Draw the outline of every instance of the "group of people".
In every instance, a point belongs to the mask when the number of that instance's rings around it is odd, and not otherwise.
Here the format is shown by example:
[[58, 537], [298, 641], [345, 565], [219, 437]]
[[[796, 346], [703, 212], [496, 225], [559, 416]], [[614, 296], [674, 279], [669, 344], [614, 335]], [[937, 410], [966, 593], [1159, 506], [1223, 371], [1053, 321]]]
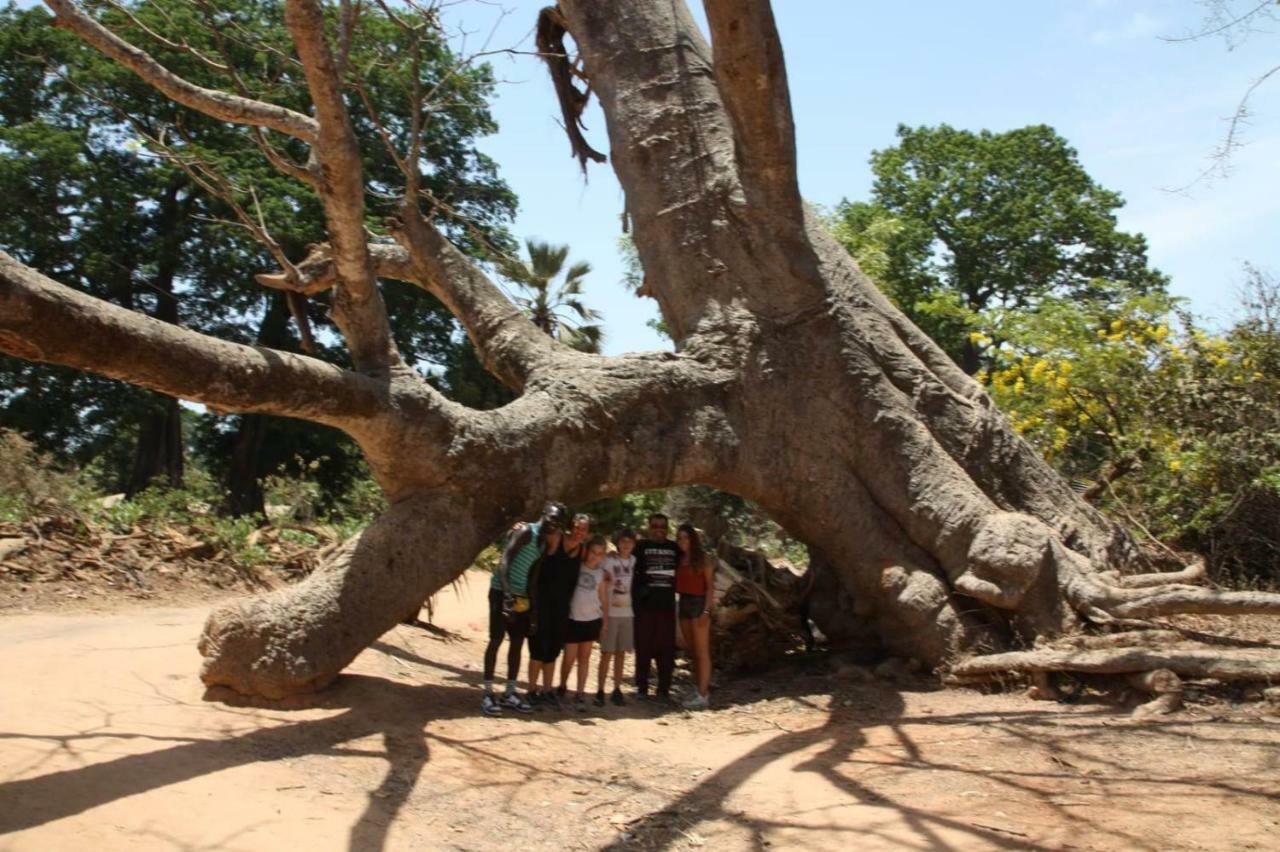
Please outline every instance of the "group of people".
[[[494, 717], [507, 710], [530, 714], [536, 709], [563, 709], [568, 700], [577, 712], [587, 712], [587, 685], [592, 648], [598, 642], [601, 650], [593, 704], [604, 707], [609, 674], [614, 685], [609, 699], [615, 705], [626, 704], [622, 688], [626, 655], [635, 650], [634, 692], [639, 700], [669, 702], [675, 664], [677, 624], [693, 662], [695, 688], [682, 704], [687, 709], [707, 709], [711, 669], [710, 614], [714, 604], [714, 557], [705, 551], [698, 531], [690, 524], [679, 525], [674, 543], [669, 537], [669, 519], [662, 513], [651, 514], [644, 537], [627, 528], [614, 533], [612, 552], [604, 536], [592, 535], [590, 515], [578, 514], [569, 519], [562, 503], [547, 503], [538, 522], [519, 524], [511, 531], [492, 578], [489, 593], [489, 637], [484, 658], [482, 711]], [[508, 641], [506, 689], [500, 698], [495, 691], [494, 680], [500, 646], [504, 638]], [[525, 642], [530, 652], [528, 690], [521, 696], [517, 685]], [[554, 686], [556, 661], [563, 651], [558, 686]], [[576, 667], [576, 687], [570, 700], [568, 682]], [[651, 697], [651, 670], [656, 666], [657, 680]]]

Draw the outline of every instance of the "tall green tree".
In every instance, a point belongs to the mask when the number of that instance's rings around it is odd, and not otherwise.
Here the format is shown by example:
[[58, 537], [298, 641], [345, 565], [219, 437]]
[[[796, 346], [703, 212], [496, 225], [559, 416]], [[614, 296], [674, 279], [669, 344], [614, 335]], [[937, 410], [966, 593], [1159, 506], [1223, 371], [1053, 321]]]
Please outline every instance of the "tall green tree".
[[1074, 149], [1049, 126], [1036, 125], [1001, 133], [965, 131], [943, 125], [936, 127], [898, 127], [898, 145], [875, 152], [870, 160], [875, 177], [871, 202], [842, 202], [833, 217], [836, 234], [900, 306], [971, 373], [980, 368], [979, 348], [968, 338], [984, 309], [1032, 307], [1049, 295], [1098, 300], [1113, 292], [1103, 281], [1121, 282], [1140, 293], [1164, 290], [1166, 278], [1148, 264], [1145, 237], [1118, 230], [1115, 213], [1124, 203], [1119, 194], [1099, 186], [1083, 168]]
[[[263, 137], [178, 107], [83, 43], [50, 26], [48, 12], [7, 7], [0, 15], [0, 246], [28, 262], [58, 271], [64, 281], [160, 319], [248, 343], [299, 351], [299, 316], [315, 329], [314, 346], [340, 362], [346, 355], [327, 346], [337, 335], [328, 318], [328, 293], [307, 300], [260, 287], [252, 278], [274, 262], [261, 237], [268, 237], [278, 254], [295, 263], [325, 237], [323, 212], [311, 189], [277, 170], [259, 148]], [[412, 123], [407, 90], [432, 90], [443, 106], [418, 119], [430, 124], [420, 152], [422, 193], [457, 214], [441, 220], [441, 228], [476, 257], [512, 248], [505, 229], [516, 202], [491, 161], [475, 148], [475, 139], [496, 129], [486, 104], [493, 80], [487, 67], [461, 64], [437, 31], [406, 31], [378, 9], [364, 9], [360, 25], [369, 36], [353, 47], [347, 59], [352, 114], [369, 180], [366, 203], [370, 230], [377, 232], [393, 209], [384, 191], [400, 174], [385, 149], [382, 130]], [[175, 399], [6, 358], [0, 365], [0, 422], [39, 438], [43, 448], [80, 462], [106, 455], [109, 484], [132, 492], [158, 479], [175, 485], [180, 480], [184, 440]], [[236, 87], [256, 97], [306, 111], [309, 99], [281, 21], [281, 4], [226, 0], [213, 6], [146, 0], [107, 10], [102, 19], [128, 39], [150, 44], [166, 66], [203, 85]], [[250, 415], [202, 420], [194, 440], [228, 488], [227, 508], [236, 513], [262, 510], [260, 479], [298, 456], [323, 460], [322, 483], [344, 483], [353, 455], [347, 438], [314, 425]], [[397, 344], [409, 363], [425, 368], [451, 361], [460, 345], [457, 323], [435, 298], [417, 287], [385, 286]], [[274, 140], [271, 152], [282, 159], [306, 160], [294, 141]], [[233, 82], [219, 66], [238, 69]]]

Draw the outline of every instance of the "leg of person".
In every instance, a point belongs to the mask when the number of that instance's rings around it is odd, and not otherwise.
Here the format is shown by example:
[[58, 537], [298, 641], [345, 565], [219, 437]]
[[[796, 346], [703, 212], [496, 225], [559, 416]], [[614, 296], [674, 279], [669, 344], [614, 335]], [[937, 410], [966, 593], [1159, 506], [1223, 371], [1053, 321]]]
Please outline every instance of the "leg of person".
[[596, 702], [597, 706], [603, 706], [605, 697], [605, 687], [608, 673], [612, 659], [616, 654], [603, 650], [604, 644], [602, 647], [597, 673], [597, 681]]
[[702, 617], [695, 622], [694, 636], [696, 643], [697, 658], [699, 663], [698, 672], [698, 689], [704, 706], [708, 703], [711, 672], [710, 625], [710, 617]]
[[626, 704], [621, 688], [624, 671], [626, 654], [634, 649], [635, 645], [634, 617], [619, 617], [618, 626], [614, 634], [617, 643], [615, 647], [614, 662], [614, 689], [610, 700], [616, 705], [621, 706]]
[[642, 611], [636, 613], [634, 624], [635, 649], [636, 653], [634, 679], [637, 694], [642, 698], [648, 694], [651, 665], [653, 658], [653, 649], [651, 633], [652, 613]]
[[501, 701], [503, 706], [523, 713], [531, 713], [533, 709], [531, 704], [517, 693], [517, 683], [521, 665], [523, 649], [525, 644], [529, 625], [529, 612], [513, 614], [514, 617], [508, 619], [507, 635], [509, 643], [508, 656], [508, 674], [504, 695]]
[[655, 654], [658, 670], [658, 683], [657, 694], [663, 698], [669, 698], [675, 659], [675, 632], [676, 628], [674, 611], [663, 610], [654, 614], [656, 618], [655, 633]]
[[489, 589], [489, 636], [484, 655], [482, 712], [486, 715], [501, 715], [501, 708], [493, 691], [493, 686], [498, 652], [505, 633], [504, 615], [502, 609], [502, 591], [497, 589]]
[[544, 704], [548, 709], [559, 710], [561, 706], [553, 686], [556, 659], [552, 657], [549, 661], [545, 661], [542, 670], [542, 699]]
[[566, 643], [565, 648], [565, 655], [561, 665], [559, 686], [556, 693], [562, 697], [566, 694], [569, 677], [577, 657], [569, 652], [570, 643]]
[[679, 632], [684, 648], [686, 649], [694, 684], [697, 682], [697, 659], [695, 651], [692, 620], [678, 615], [677, 622]]
[[626, 703], [621, 688], [624, 670], [626, 651], [616, 651], [613, 656], [613, 679], [614, 687], [611, 696], [611, 700], [615, 705], [622, 706]]
[[569, 677], [573, 670], [578, 658], [578, 647], [580, 643], [576, 642], [567, 642], [564, 647], [564, 655], [560, 671], [560, 684], [557, 690], [557, 694], [564, 698], [567, 692], [567, 685]]
[[589, 676], [590, 660], [594, 642], [589, 640], [578, 644], [577, 677], [577, 696], [579, 701], [583, 703], [587, 681]]
[[539, 652], [535, 650], [533, 638], [530, 638], [530, 647], [529, 674], [528, 680], [529, 684], [528, 702], [536, 708], [540, 700], [538, 685], [542, 670], [543, 664], [539, 658]]

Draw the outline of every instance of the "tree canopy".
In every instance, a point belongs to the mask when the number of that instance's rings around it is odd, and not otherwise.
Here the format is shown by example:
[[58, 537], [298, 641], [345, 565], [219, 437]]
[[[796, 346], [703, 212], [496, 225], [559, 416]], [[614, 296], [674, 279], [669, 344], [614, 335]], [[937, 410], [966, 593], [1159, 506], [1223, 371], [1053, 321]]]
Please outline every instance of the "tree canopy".
[[[325, 292], [309, 298], [253, 285], [254, 276], [278, 262], [302, 263], [310, 246], [327, 240], [322, 206], [309, 185], [274, 167], [271, 159], [305, 161], [305, 151], [291, 139], [268, 141], [257, 129], [228, 125], [176, 104], [71, 34], [51, 27], [48, 11], [9, 6], [0, 15], [0, 247], [83, 290], [171, 323], [294, 352], [305, 346], [342, 361]], [[356, 45], [347, 60], [358, 73], [352, 116], [365, 167], [368, 227], [376, 233], [393, 209], [387, 193], [400, 174], [386, 150], [383, 134], [413, 123], [404, 92], [414, 86], [432, 91], [443, 109], [426, 108], [418, 118], [432, 127], [420, 150], [422, 190], [455, 213], [440, 224], [467, 252], [486, 258], [514, 247], [504, 228], [515, 209], [515, 197], [474, 142], [496, 129], [485, 102], [494, 84], [487, 65], [461, 63], [438, 30], [405, 31], [379, 9], [365, 9], [361, 26], [370, 37]], [[110, 381], [5, 357], [0, 360], [0, 424], [36, 437], [43, 449], [81, 463], [98, 458], [110, 487], [140, 488], [165, 465], [139, 467], [138, 460], [161, 449], [180, 466], [185, 444], [175, 400]], [[152, 44], [157, 57], [195, 82], [214, 87], [229, 82], [243, 92], [284, 104], [305, 105], [308, 96], [282, 22], [283, 3], [230, 2], [214, 8], [153, 0], [141, 0], [106, 10], [102, 19], [123, 36]], [[260, 478], [295, 459], [321, 460], [321, 481], [336, 490], [358, 473], [351, 444], [337, 434], [295, 421], [255, 421], [247, 417], [205, 418], [197, 424], [196, 444], [230, 489], [233, 511], [261, 510]], [[410, 365], [446, 365], [462, 358], [457, 322], [435, 297], [415, 287], [387, 291], [395, 340]]]
[[1112, 290], [1104, 282], [1122, 282], [1136, 292], [1163, 291], [1166, 278], [1148, 265], [1145, 237], [1118, 230], [1115, 213], [1124, 203], [1119, 194], [1099, 186], [1086, 172], [1073, 148], [1050, 127], [1039, 125], [1002, 132], [961, 130], [947, 126], [910, 128], [904, 125], [897, 129], [898, 145], [872, 153], [874, 180], [871, 202], [842, 202], [832, 219], [837, 236], [904, 311], [972, 374], [980, 365], [977, 349], [967, 336], [979, 326], [977, 315], [987, 309], [1031, 306], [1051, 295], [1104, 301]]

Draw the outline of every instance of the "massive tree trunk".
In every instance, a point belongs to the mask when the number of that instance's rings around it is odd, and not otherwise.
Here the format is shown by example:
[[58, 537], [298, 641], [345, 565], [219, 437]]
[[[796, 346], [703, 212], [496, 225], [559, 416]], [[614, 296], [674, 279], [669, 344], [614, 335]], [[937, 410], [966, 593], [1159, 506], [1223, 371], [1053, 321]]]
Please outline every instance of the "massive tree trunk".
[[[191, 86], [120, 43], [67, 0], [47, 0], [63, 24], [193, 110], [291, 135], [312, 147], [305, 172], [327, 207], [333, 260], [258, 278], [266, 286], [306, 293], [329, 289], [357, 370], [345, 371], [303, 356], [234, 345], [156, 324], [65, 289], [6, 257], [0, 258], [0, 350], [77, 366], [227, 409], [299, 417], [342, 428], [359, 443], [394, 507], [300, 585], [217, 610], [201, 639], [205, 681], [272, 697], [323, 686], [411, 605], [453, 579], [510, 520], [531, 513], [547, 497], [573, 502], [673, 484], [702, 482], [755, 500], [814, 552], [823, 567], [824, 617], [895, 652], [938, 666], [960, 652], [1010, 650], [1081, 626], [1183, 610], [1276, 612], [1280, 597], [1123, 581], [1131, 548], [1125, 533], [1077, 497], [1012, 430], [981, 389], [894, 308], [804, 208], [796, 183], [793, 132], [780, 44], [766, 0], [705, 0], [713, 49], [681, 4], [662, 0], [565, 0], [542, 14], [538, 35], [558, 85], [575, 151], [585, 162], [596, 154], [574, 129], [583, 97], [573, 86], [569, 59], [553, 55], [568, 31], [581, 52], [582, 67], [605, 110], [612, 158], [651, 291], [680, 346], [678, 353], [603, 357], [574, 352], [543, 335], [422, 214], [420, 197], [408, 192], [390, 244], [366, 242], [357, 188], [360, 174], [333, 60], [314, 1], [289, 0], [286, 20], [311, 86], [315, 117]], [[409, 282], [433, 292], [463, 322], [485, 367], [520, 395], [501, 409], [480, 412], [446, 401], [390, 352], [376, 277]]]

